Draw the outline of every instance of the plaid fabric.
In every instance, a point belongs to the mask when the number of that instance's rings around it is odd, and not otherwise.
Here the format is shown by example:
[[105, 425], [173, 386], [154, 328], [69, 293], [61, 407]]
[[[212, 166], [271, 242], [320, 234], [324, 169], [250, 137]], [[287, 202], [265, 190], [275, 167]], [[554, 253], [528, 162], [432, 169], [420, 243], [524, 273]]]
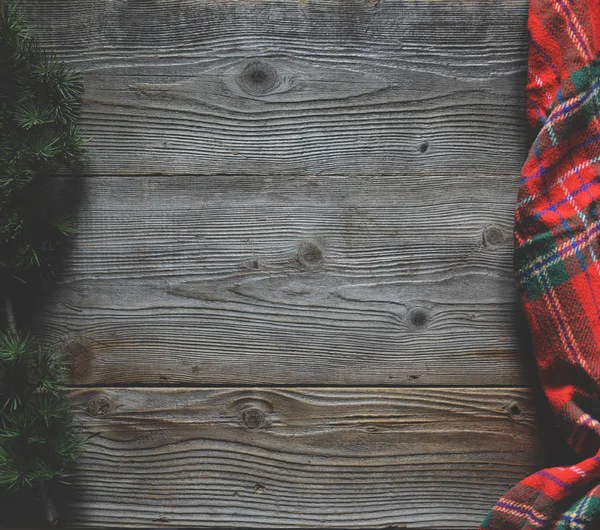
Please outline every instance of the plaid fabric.
[[600, 0], [530, 0], [529, 22], [530, 42], [527, 113], [529, 123], [539, 131], [523, 169], [515, 218], [515, 269], [521, 302], [532, 332], [533, 347], [544, 391], [570, 445], [583, 461], [575, 466], [546, 469], [523, 480], [496, 503], [480, 528], [492, 530], [536, 529], [600, 529], [600, 307], [600, 64], [597, 60], [600, 47]]

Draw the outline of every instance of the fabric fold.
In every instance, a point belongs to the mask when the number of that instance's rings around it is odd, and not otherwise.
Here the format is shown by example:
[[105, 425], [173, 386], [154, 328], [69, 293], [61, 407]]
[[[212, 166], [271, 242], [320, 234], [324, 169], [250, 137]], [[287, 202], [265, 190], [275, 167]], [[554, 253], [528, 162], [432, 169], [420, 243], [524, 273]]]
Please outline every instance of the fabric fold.
[[598, 60], [598, 38], [600, 34], [600, 0], [530, 0], [528, 25], [530, 40], [527, 91], [527, 120], [537, 135], [522, 170], [515, 215], [515, 271], [520, 300], [531, 330], [533, 350], [545, 394], [570, 446], [582, 460], [576, 465], [542, 470], [523, 480], [498, 501], [479, 528], [489, 530], [538, 529], [600, 529], [600, 230], [600, 64]]

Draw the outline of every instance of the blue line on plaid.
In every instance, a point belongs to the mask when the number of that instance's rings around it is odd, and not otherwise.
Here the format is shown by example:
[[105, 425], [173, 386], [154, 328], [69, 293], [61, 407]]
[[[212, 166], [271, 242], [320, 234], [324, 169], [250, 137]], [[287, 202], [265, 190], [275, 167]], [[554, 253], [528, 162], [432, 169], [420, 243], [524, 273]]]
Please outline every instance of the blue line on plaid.
[[[570, 253], [574, 243], [570, 241], [562, 245], [542, 259], [536, 259], [525, 267], [517, 271], [517, 279], [522, 282], [525, 281], [547, 269], [547, 267], [560, 260]], [[600, 235], [600, 222], [596, 221], [587, 231], [573, 238], [579, 250], [585, 248], [591, 241]]]
[[[542, 170], [544, 171], [538, 170], [530, 174], [526, 175], [521, 178], [521, 184], [526, 183], [535, 178], [545, 175], [547, 171], [551, 171], [558, 166], [562, 159], [554, 163]], [[587, 147], [600, 139], [600, 132], [591, 137], [575, 145], [570, 148], [570, 152], [573, 152], [581, 148]], [[536, 148], [537, 140], [535, 145], [534, 143], [534, 148], [536, 151], [536, 156], [538, 159], [541, 158], [541, 153], [538, 148]]]
[[[562, 316], [562, 309], [554, 298], [549, 295], [546, 300], [550, 310], [551, 310], [558, 324], [559, 329], [561, 333], [562, 341], [571, 355], [572, 360], [574, 364], [584, 367], [584, 363], [581, 361], [577, 351], [577, 344], [573, 341], [574, 337], [571, 331], [568, 327]], [[542, 285], [545, 294], [550, 293], [553, 288], [549, 283], [544, 270], [538, 275], [538, 279]], [[536, 473], [546, 477], [560, 485], [564, 485], [554, 477], [543, 471]]]
[[561, 224], [565, 230], [569, 232], [568, 238], [570, 242], [569, 246], [573, 251], [578, 260], [581, 267], [581, 272], [587, 272], [587, 268], [584, 257], [574, 239], [567, 222], [562, 215], [561, 218]]
[[550, 57], [541, 47], [538, 43], [532, 40], [531, 41], [531, 45], [539, 52], [542, 57], [548, 64], [552, 71], [555, 75], [556, 80], [560, 81], [560, 77]]
[[[573, 172], [578, 178], [581, 184], [583, 185], [584, 181], [580, 173], [581, 169], [584, 167], [588, 167], [592, 165], [591, 163], [587, 166], [576, 165], [573, 156], [572, 151], [569, 155], [569, 161], [572, 167]], [[590, 199], [590, 203], [594, 201], [595, 199], [594, 195], [590, 191], [588, 194]], [[559, 179], [562, 185], [565, 179]], [[600, 155], [596, 158], [600, 159]]]
[[[562, 184], [567, 177], [571, 176], [577, 172], [578, 176], [580, 176], [578, 172], [582, 169], [589, 167], [600, 161], [600, 154], [574, 167], [570, 170], [564, 173], [541, 192], [525, 197], [518, 203], [517, 207], [520, 207], [545, 194], [552, 190], [556, 186]], [[579, 190], [575, 190], [575, 194], [578, 194]], [[593, 200], [593, 196], [590, 192], [590, 195]], [[570, 156], [572, 159], [572, 154]]]
[[[592, 283], [590, 275], [583, 256], [578, 248], [577, 253], [583, 271], [585, 271], [586, 279], [592, 298], [597, 317], [600, 319], [600, 309]], [[587, 231], [591, 230], [586, 216], [581, 210], [574, 205], [574, 207], [581, 222]], [[569, 161], [580, 183], [584, 184], [584, 182], [572, 156], [573, 155], [569, 155]], [[594, 252], [593, 245], [588, 245], [588, 250], [593, 264], [597, 263], [596, 253]], [[593, 195], [589, 193], [592, 205], [594, 200]], [[593, 208], [590, 208], [590, 213], [593, 213]], [[571, 237], [573, 245], [575, 243]]]
[[575, 25], [573, 24], [572, 19], [573, 16], [567, 7], [562, 0], [558, 0], [558, 4], [563, 8], [567, 22], [572, 31], [575, 35], [584, 49], [587, 56], [588, 60], [594, 58], [590, 52], [588, 47], [580, 33]]
[[[529, 103], [532, 104], [535, 112], [538, 116], [543, 126], [546, 124], [547, 118], [542, 112], [540, 109], [539, 105], [538, 105], [533, 101]], [[549, 128], [549, 135], [550, 133], [554, 144], [555, 146], [556, 144], [556, 137], [555, 137], [553, 129]]]
[[536, 212], [535, 216], [538, 220], [542, 220], [542, 216], [550, 212], [558, 213], [557, 209], [569, 202], [571, 198], [578, 195], [583, 192], [589, 190], [589, 188], [600, 180], [600, 174], [595, 179], [589, 182], [584, 184], [570, 195], [553, 204], [544, 210]]
[[[588, 519], [583, 519], [579, 517], [572, 515], [565, 514], [561, 517], [560, 522], [569, 524], [570, 530], [585, 530], [585, 526], [581, 526], [586, 524], [591, 521]], [[577, 527], [573, 527], [572, 524], [578, 525]]]
[[573, 523], [576, 524], [579, 529], [583, 530], [586, 527], [580, 525], [587, 525], [588, 522], [590, 522], [590, 519], [581, 517], [581, 511], [586, 507], [589, 502], [590, 498], [589, 496], [585, 496], [582, 502], [578, 503], [577, 509], [575, 513], [573, 514], [566, 513], [561, 517], [560, 522], [569, 523], [569, 524]]
[[537, 472], [536, 475], [540, 475], [548, 478], [554, 482], [558, 485], [565, 488], [571, 488], [574, 486], [564, 483], [549, 473], [543, 470]]
[[[564, 217], [558, 210], [561, 205], [573, 201], [573, 197], [567, 189], [565, 199], [557, 204], [552, 205], [550, 210], [559, 215], [563, 228], [569, 239], [571, 248], [574, 252], [579, 261], [582, 271], [586, 272], [586, 276], [591, 290], [592, 289], [591, 280], [587, 272], [587, 268], [584, 257], [574, 238], [574, 235], [567, 221]], [[577, 206], [573, 205], [575, 211], [579, 218], [582, 219], [586, 228], [589, 232], [589, 226], [586, 221], [584, 216], [581, 218], [581, 213]], [[583, 188], [588, 189], [591, 184], [583, 185], [578, 192], [579, 194]], [[541, 220], [541, 214], [537, 213], [537, 217]], [[596, 308], [598, 312], [597, 303]]]
[[581, 513], [583, 509], [589, 502], [589, 498], [587, 495], [585, 498], [584, 496], [584, 501], [579, 503], [579, 504], [576, 511], [575, 516], [579, 519], [581, 515]]
[[[548, 121], [552, 122], [564, 116], [568, 117], [568, 114], [580, 107], [587, 102], [587, 100], [593, 96], [595, 91], [600, 87], [600, 80], [596, 80], [586, 91], [583, 95], [572, 98], [566, 102], [563, 103], [550, 114]], [[557, 98], [560, 98], [560, 90], [557, 94]], [[571, 103], [568, 102], [572, 100], [576, 100]]]

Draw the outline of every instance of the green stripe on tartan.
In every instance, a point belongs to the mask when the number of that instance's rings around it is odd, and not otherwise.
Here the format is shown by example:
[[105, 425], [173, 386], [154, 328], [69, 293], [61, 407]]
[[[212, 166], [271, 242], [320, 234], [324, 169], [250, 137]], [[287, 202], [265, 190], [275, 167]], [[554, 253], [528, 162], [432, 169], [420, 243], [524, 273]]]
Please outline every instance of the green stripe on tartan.
[[567, 117], [565, 123], [566, 127], [561, 127], [559, 142], [567, 141], [571, 135], [573, 128], [583, 128], [598, 116], [598, 109], [599, 105], [598, 96], [600, 89], [600, 63], [594, 61], [573, 73], [565, 84], [565, 92], [560, 96], [562, 100], [569, 100], [574, 97], [581, 96], [584, 98], [581, 105], [571, 110], [569, 103], [565, 109]]
[[569, 78], [569, 81], [574, 84], [575, 93], [581, 93], [588, 90], [594, 81], [600, 77], [600, 64], [596, 59], [589, 64], [573, 73]]
[[481, 530], [484, 530], [489, 527], [488, 526], [493, 513], [493, 510], [490, 510], [485, 518], [481, 524], [480, 527]]
[[524, 291], [528, 300], [532, 301], [556, 287], [565, 283], [570, 279], [562, 259], [556, 259], [557, 247], [553, 238], [549, 232], [544, 232], [533, 237], [527, 247], [520, 247], [515, 250], [515, 267], [517, 271], [533, 271], [533, 273], [518, 274], [517, 280]]
[[561, 518], [554, 530], [591, 530], [598, 527], [600, 520], [600, 499], [594, 496], [585, 496], [577, 501]]

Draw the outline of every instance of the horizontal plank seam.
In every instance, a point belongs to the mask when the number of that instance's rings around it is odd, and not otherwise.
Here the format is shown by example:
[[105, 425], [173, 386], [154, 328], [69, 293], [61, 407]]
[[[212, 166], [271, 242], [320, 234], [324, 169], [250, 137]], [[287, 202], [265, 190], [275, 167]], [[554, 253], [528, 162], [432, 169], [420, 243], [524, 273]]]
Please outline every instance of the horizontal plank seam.
[[[424, 173], [417, 171], [408, 173], [382, 172], [365, 173], [348, 175], [347, 173], [303, 172], [289, 173], [284, 170], [276, 173], [266, 171], [254, 173], [239, 172], [225, 173], [220, 172], [216, 173], [151, 172], [147, 173], [142, 172], [138, 173], [116, 173], [118, 172], [85, 174], [86, 171], [69, 173], [57, 173], [53, 178], [76, 177], [85, 179], [108, 178], [133, 178], [166, 177], [175, 178], [186, 177], [213, 178], [217, 177], [224, 178], [233, 177], [237, 178], [244, 177], [253, 178], [277, 175], [283, 178], [298, 177], [345, 178], [355, 179], [385, 177], [428, 177], [433, 179], [443, 177], [444, 173]], [[471, 178], [475, 176], [482, 177], [506, 177], [514, 178], [516, 183], [520, 177], [517, 171], [503, 172], [483, 172], [478, 171], [447, 175], [459, 180]]]
[[317, 390], [340, 389], [408, 389], [412, 388], [442, 390], [465, 389], [480, 389], [484, 388], [498, 390], [531, 390], [533, 386], [515, 385], [448, 385], [420, 384], [398, 385], [374, 384], [362, 385], [358, 384], [338, 385], [333, 384], [327, 385], [320, 384], [316, 385], [304, 384], [260, 384], [250, 385], [228, 384], [194, 385], [184, 385], [124, 384], [88, 384], [84, 385], [63, 385], [64, 390], [84, 390], [88, 389], [125, 390], [153, 390], [195, 390], [232, 389], [308, 389]]

